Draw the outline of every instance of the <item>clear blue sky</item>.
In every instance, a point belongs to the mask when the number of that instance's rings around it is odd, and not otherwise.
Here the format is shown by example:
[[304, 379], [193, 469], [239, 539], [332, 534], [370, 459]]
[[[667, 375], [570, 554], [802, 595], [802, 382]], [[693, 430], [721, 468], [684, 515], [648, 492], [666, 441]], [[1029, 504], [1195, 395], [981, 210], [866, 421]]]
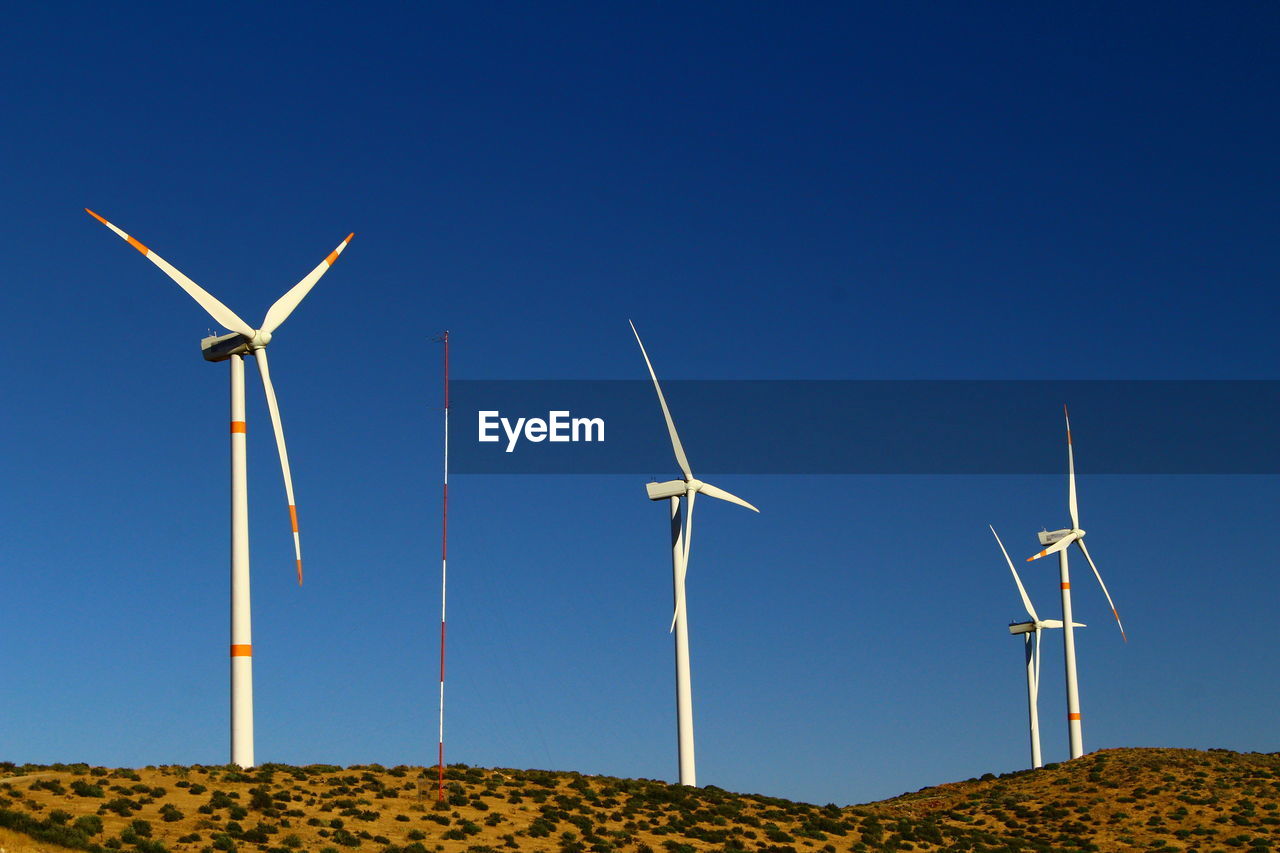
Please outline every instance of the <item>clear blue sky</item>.
[[[173, 283], [81, 211], [90, 206], [142, 240], [255, 324], [275, 298], [355, 230], [348, 252], [276, 335], [271, 362], [292, 454], [309, 582], [296, 588], [282, 489], [258, 382], [250, 370], [249, 436], [258, 758], [266, 762], [434, 762], [438, 597], [439, 329], [453, 330], [455, 375], [475, 379], [644, 377], [626, 318], [640, 325], [661, 376], [673, 379], [1276, 378], [1278, 8], [1268, 4], [1007, 5], [671, 4], [316, 5], [25, 7], [8, 12], [0, 57], [5, 92], [0, 310], [5, 326], [0, 654], [0, 760], [133, 765], [227, 760], [227, 369], [202, 362], [197, 343], [212, 323]], [[985, 525], [994, 522], [1016, 555], [1034, 550], [1033, 531], [1066, 523], [1063, 477], [737, 476], [715, 481], [761, 506], [761, 515], [702, 503], [689, 586], [700, 782], [824, 803], [861, 801], [1027, 763], [1020, 643], [1004, 627], [1022, 608]], [[669, 568], [661, 515], [635, 477], [468, 476], [453, 482], [448, 757], [454, 761], [672, 779], [675, 772]], [[1280, 750], [1274, 717], [1280, 670], [1268, 633], [1280, 594], [1274, 566], [1276, 477], [1088, 476], [1089, 422], [1076, 419], [1082, 520], [1130, 634], [1122, 645], [1096, 586], [1076, 569], [1085, 748], [1144, 745]], [[1066, 757], [1059, 640], [1048, 644], [1041, 709], [1047, 760]], [[1025, 576], [1042, 613], [1056, 611], [1054, 570], [1039, 562]], [[1064, 400], [1027, 398], [1052, 421]], [[1056, 421], [1043, 453], [1063, 453]]]

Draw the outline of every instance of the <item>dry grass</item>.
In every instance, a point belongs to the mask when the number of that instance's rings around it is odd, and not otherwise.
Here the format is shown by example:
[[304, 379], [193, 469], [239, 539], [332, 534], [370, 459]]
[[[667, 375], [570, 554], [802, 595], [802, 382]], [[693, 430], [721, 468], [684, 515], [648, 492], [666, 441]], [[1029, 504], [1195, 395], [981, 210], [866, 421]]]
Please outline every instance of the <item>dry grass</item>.
[[313, 851], [379, 853], [504, 853], [521, 850], [554, 853], [844, 853], [848, 851], [1072, 851], [1189, 850], [1258, 853], [1280, 843], [1280, 756], [1171, 749], [1128, 749], [1098, 752], [1061, 766], [949, 784], [858, 807], [814, 806], [774, 798], [578, 774], [451, 767], [448, 774], [448, 802], [435, 802], [434, 769], [267, 765], [246, 773], [230, 767], [162, 767], [120, 771], [82, 766], [0, 767], [0, 849], [10, 853], [71, 849], [139, 851]]

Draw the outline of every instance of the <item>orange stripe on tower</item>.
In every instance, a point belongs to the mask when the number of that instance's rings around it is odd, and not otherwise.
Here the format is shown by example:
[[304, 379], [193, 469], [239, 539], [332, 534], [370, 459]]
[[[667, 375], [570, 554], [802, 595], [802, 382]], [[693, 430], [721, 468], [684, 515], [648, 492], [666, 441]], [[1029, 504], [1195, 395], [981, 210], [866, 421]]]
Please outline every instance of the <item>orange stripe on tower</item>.
[[130, 245], [131, 245], [145, 256], [149, 253], [149, 249], [143, 244], [132, 236], [127, 236], [126, 238]]
[[1061, 582], [1060, 586], [1062, 590], [1070, 590], [1071, 586], [1069, 582]]
[[243, 421], [231, 421], [230, 426], [230, 433], [246, 433], [246, 423]]
[[232, 644], [230, 647], [230, 657], [252, 657], [252, 644]]
[[1069, 721], [1077, 721], [1081, 720], [1081, 713], [1069, 713], [1068, 716]]

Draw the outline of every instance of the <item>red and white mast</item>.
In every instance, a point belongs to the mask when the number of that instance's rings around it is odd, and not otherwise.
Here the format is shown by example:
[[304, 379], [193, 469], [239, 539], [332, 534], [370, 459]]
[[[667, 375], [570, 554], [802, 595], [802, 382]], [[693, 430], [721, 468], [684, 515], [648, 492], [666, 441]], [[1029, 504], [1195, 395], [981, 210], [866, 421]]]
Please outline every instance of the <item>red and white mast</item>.
[[448, 475], [449, 369], [449, 333], [446, 329], [442, 336], [444, 351], [443, 359], [444, 443], [442, 509], [442, 549], [441, 594], [440, 657], [439, 698], [438, 798], [439, 802], [444, 800], [444, 710], [447, 566]]

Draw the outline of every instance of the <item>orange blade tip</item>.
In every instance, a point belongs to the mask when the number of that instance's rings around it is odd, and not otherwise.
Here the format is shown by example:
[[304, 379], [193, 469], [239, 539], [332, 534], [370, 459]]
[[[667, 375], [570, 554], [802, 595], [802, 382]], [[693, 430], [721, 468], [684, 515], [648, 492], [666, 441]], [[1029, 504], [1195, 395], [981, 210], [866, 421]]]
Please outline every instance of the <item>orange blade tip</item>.
[[90, 209], [86, 207], [85, 210], [87, 213], [104, 224], [108, 223], [104, 218], [95, 212]]

